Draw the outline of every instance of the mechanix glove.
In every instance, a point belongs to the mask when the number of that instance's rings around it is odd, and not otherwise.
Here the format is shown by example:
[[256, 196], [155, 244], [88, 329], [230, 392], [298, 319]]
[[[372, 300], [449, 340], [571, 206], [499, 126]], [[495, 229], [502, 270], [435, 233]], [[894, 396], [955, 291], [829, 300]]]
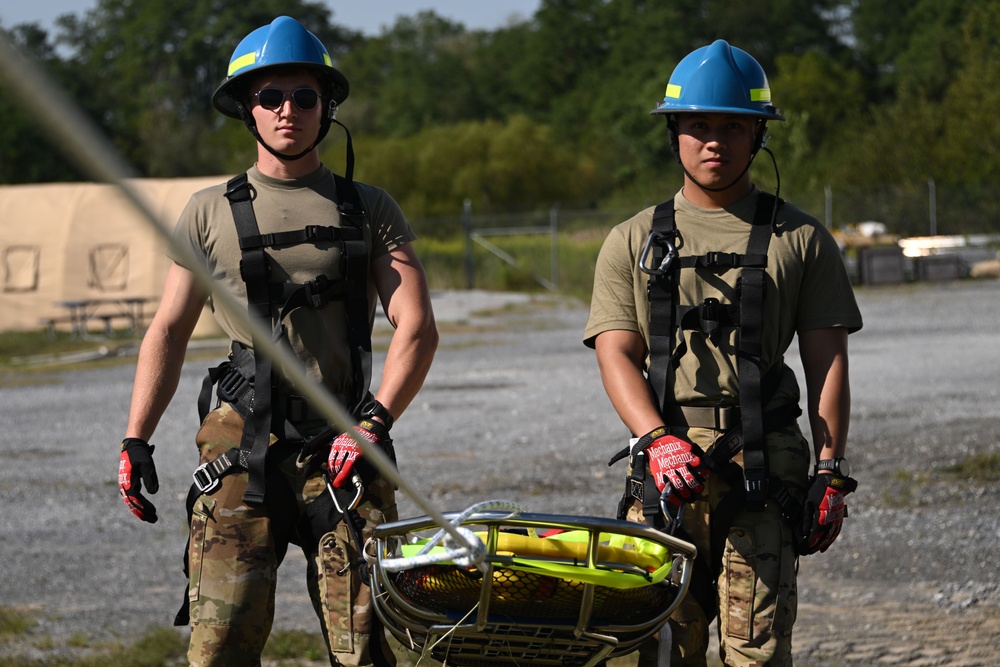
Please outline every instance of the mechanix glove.
[[857, 481], [852, 478], [829, 474], [817, 474], [813, 478], [805, 503], [802, 528], [804, 537], [800, 543], [798, 551], [802, 556], [825, 551], [833, 544], [841, 531], [843, 520], [847, 515], [845, 496], [857, 488]]
[[154, 505], [141, 493], [144, 482], [149, 493], [156, 493], [158, 489], [158, 479], [152, 456], [155, 447], [138, 438], [126, 438], [122, 443], [120, 457], [118, 481], [121, 496], [126, 506], [139, 519], [154, 524], [158, 519]]
[[[332, 485], [336, 488], [343, 488], [352, 475], [356, 464], [362, 455], [361, 449], [351, 435], [347, 433], [341, 433], [331, 443], [327, 466], [328, 473], [332, 479]], [[382, 424], [374, 420], [364, 419], [356, 427], [361, 437], [374, 445], [382, 445], [389, 435], [388, 429]]]
[[641, 437], [636, 444], [636, 450], [642, 449], [648, 461], [649, 469], [658, 490], [663, 494], [667, 494], [675, 505], [692, 500], [704, 491], [704, 483], [708, 472], [706, 455], [698, 445], [670, 435], [665, 427], [660, 427]]

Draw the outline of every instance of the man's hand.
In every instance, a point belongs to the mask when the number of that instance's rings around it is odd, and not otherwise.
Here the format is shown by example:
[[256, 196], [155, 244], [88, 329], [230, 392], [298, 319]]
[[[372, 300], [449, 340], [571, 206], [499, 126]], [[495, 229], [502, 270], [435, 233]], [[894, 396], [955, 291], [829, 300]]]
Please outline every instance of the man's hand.
[[682, 501], [691, 500], [704, 491], [704, 475], [708, 472], [705, 453], [697, 445], [667, 434], [665, 427], [659, 427], [642, 437], [635, 447], [642, 448], [648, 461], [649, 468], [657, 488], [662, 494], [669, 493], [671, 500], [678, 504]]
[[[327, 465], [328, 473], [332, 478], [332, 483], [335, 488], [342, 488], [350, 478], [356, 463], [362, 456], [362, 451], [352, 436], [347, 433], [342, 433], [335, 438], [331, 444]], [[362, 420], [357, 427], [359, 434], [367, 441], [375, 445], [381, 444], [384, 439], [388, 437], [388, 431], [384, 425], [374, 420]]]
[[152, 503], [142, 495], [142, 484], [145, 483], [147, 491], [152, 494], [158, 492], [158, 478], [152, 456], [155, 447], [138, 438], [127, 438], [122, 442], [120, 458], [118, 481], [121, 496], [125, 504], [132, 513], [141, 520], [152, 523], [157, 521], [156, 509]]
[[800, 554], [805, 555], [826, 551], [833, 543], [841, 531], [843, 520], [847, 515], [845, 496], [857, 488], [857, 482], [851, 478], [828, 474], [818, 474], [814, 478], [806, 499], [803, 520], [803, 530], [804, 538], [799, 549]]

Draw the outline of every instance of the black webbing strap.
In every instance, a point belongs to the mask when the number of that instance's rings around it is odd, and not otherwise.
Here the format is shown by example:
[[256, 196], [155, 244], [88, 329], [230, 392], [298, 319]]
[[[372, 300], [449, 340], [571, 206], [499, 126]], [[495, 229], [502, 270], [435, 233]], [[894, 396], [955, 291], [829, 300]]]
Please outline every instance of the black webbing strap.
[[346, 239], [355, 240], [364, 239], [361, 230], [356, 228], [340, 228], [332, 226], [307, 225], [304, 229], [255, 235], [251, 237], [240, 239], [241, 250], [269, 247], [291, 246], [309, 243], [314, 244], [324, 242], [339, 242]]
[[760, 192], [749, 237], [746, 257], [763, 257], [763, 261], [752, 264], [744, 263], [740, 278], [740, 312], [737, 360], [744, 455], [744, 474], [747, 508], [752, 511], [762, 511], [768, 497], [769, 472], [763, 415], [762, 350], [767, 251], [772, 233], [772, 215], [776, 204], [774, 196]]
[[[649, 358], [648, 381], [658, 401], [658, 407], [662, 412], [667, 399], [667, 390], [673, 369], [674, 335], [676, 327], [674, 306], [677, 298], [680, 265], [668, 256], [671, 250], [676, 254], [678, 234], [674, 218], [674, 203], [672, 199], [655, 207], [653, 215], [650, 239], [662, 240], [663, 242], [646, 243], [652, 255], [655, 272], [650, 275], [647, 292], [650, 303], [649, 332]], [[647, 259], [642, 257], [640, 263]]]
[[[259, 238], [260, 234], [252, 204], [252, 195], [247, 173], [232, 178], [227, 185], [226, 196], [230, 203], [242, 249], [241, 273], [246, 286], [248, 302], [248, 312], [251, 319], [267, 325], [267, 330], [271, 329], [271, 308], [268, 259], [262, 244], [248, 244], [244, 248], [244, 239]], [[271, 422], [272, 367], [269, 355], [257, 353], [255, 359], [253, 412], [246, 421], [240, 448], [247, 451], [248, 486], [243, 498], [248, 505], [262, 505], [265, 497], [265, 463], [269, 441]], [[258, 345], [254, 342], [254, 348], [259, 349]]]

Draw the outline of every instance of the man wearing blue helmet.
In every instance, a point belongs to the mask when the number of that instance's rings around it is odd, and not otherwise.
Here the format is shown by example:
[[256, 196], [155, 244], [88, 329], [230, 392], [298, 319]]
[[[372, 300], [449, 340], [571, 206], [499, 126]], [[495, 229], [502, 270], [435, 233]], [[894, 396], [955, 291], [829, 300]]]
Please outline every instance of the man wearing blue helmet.
[[[718, 617], [721, 660], [728, 666], [791, 665], [791, 633], [796, 614], [797, 557], [828, 549], [839, 534], [846, 511], [844, 496], [856, 487], [845, 458], [850, 407], [847, 338], [863, 324], [837, 243], [817, 220], [777, 196], [756, 189], [749, 168], [764, 144], [767, 120], [785, 120], [773, 105], [765, 72], [751, 55], [720, 40], [687, 55], [673, 71], [663, 100], [651, 113], [664, 116], [673, 153], [684, 171], [683, 186], [670, 201], [646, 210], [614, 228], [603, 245], [596, 268], [592, 303], [583, 343], [595, 349], [604, 388], [633, 440], [612, 462], [628, 457], [630, 466], [618, 516], [671, 530], [697, 545], [699, 555], [689, 596], [669, 622], [671, 665], [705, 665], [709, 624]], [[816, 463], [811, 466], [809, 445], [798, 426], [800, 392], [794, 372], [784, 362], [784, 353], [797, 335], [806, 385], [806, 409]], [[640, 650], [640, 665], [657, 665], [657, 646]]]
[[[391, 428], [421, 387], [439, 342], [424, 271], [412, 248], [413, 233], [395, 201], [384, 190], [352, 181], [353, 157], [349, 133], [347, 174], [335, 175], [321, 163], [317, 149], [349, 91], [347, 79], [333, 65], [324, 45], [293, 18], [281, 17], [249, 34], [234, 50], [227, 75], [212, 98], [217, 110], [246, 124], [257, 141], [257, 162], [246, 173], [193, 195], [176, 226], [175, 238], [200, 258], [221, 286], [245, 301], [250, 315], [266, 326], [358, 420], [357, 433], [392, 459]], [[363, 456], [355, 438], [333, 427], [273, 369], [266, 354], [255, 354], [254, 335], [227, 312], [215, 311], [216, 320], [231, 341], [230, 359], [210, 371], [198, 403], [202, 422], [196, 438], [200, 460], [188, 498], [190, 532], [185, 564], [190, 586], [177, 623], [191, 623], [189, 661], [192, 666], [258, 665], [273, 621], [277, 571], [290, 543], [298, 544], [306, 557], [309, 590], [335, 665], [396, 663], [372, 606], [362, 546], [376, 524], [397, 518], [393, 487]], [[126, 505], [141, 521], [156, 522], [156, 509], [141, 491], [157, 492], [158, 484], [149, 441], [175, 390], [190, 336], [209, 296], [177, 255], [167, 275], [163, 298], [140, 349], [128, 425], [120, 456], [119, 487]], [[394, 328], [377, 393], [370, 392], [372, 358], [371, 333], [377, 298]]]

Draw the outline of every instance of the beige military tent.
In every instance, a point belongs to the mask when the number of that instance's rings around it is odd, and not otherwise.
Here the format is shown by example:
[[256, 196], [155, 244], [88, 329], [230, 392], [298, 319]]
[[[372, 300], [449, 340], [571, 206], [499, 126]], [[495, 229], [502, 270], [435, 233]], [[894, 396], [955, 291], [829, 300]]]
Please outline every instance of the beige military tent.
[[[114, 186], [92, 183], [0, 186], [0, 331], [33, 330], [52, 325], [62, 328], [70, 326], [70, 315], [85, 313], [87, 328], [114, 327], [127, 326], [141, 308], [140, 318], [147, 324], [158, 303], [169, 262], [164, 241]], [[227, 181], [226, 176], [199, 178], [169, 179], [137, 179], [130, 181], [152, 209], [172, 227], [193, 191]], [[207, 313], [199, 323], [196, 335], [210, 335], [216, 331], [211, 315]]]

